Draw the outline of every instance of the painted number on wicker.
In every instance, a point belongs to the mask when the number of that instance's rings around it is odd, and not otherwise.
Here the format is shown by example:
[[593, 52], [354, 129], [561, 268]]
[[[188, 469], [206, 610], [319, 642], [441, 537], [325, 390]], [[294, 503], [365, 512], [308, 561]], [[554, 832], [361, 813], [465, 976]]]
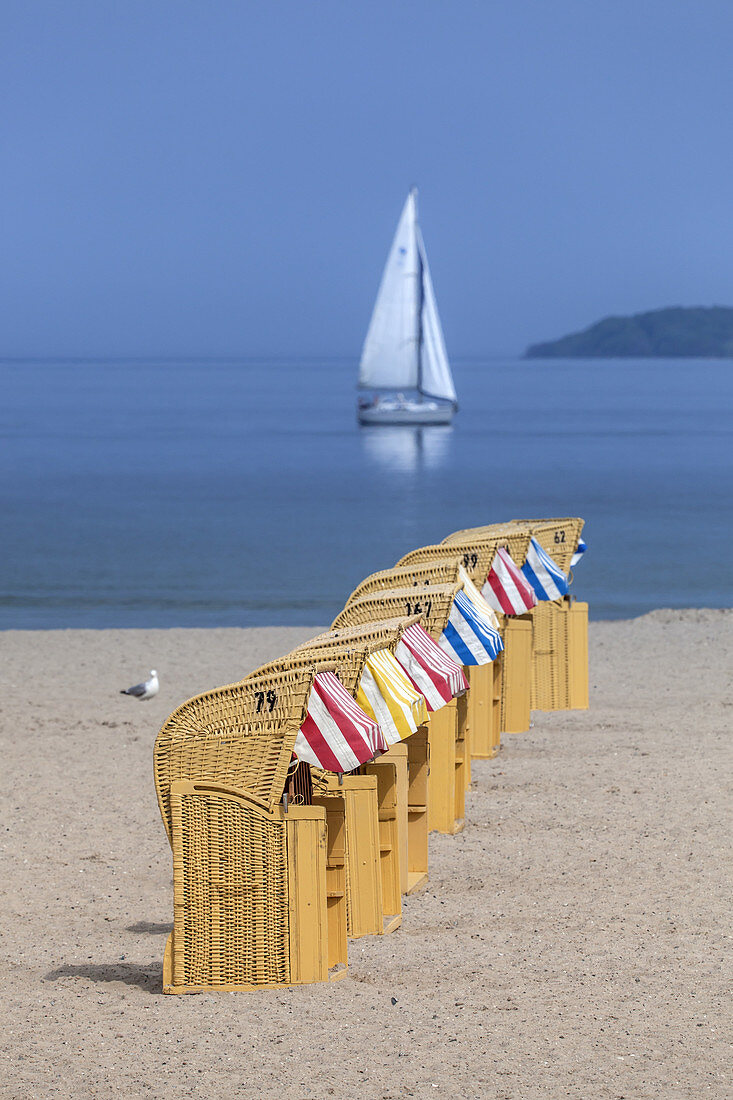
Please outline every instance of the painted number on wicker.
[[255, 692], [257, 703], [256, 709], [259, 714], [265, 707], [267, 703], [267, 711], [272, 712], [277, 702], [278, 696], [277, 692], [270, 688], [267, 692], [261, 691]]
[[566, 534], [564, 530], [555, 531], [554, 536], [554, 540], [555, 544], [564, 544], [566, 540], [565, 535]]
[[432, 599], [428, 599], [423, 606], [422, 601], [418, 599], [417, 601], [405, 600], [406, 612], [407, 616], [423, 614], [430, 615], [432, 607]]

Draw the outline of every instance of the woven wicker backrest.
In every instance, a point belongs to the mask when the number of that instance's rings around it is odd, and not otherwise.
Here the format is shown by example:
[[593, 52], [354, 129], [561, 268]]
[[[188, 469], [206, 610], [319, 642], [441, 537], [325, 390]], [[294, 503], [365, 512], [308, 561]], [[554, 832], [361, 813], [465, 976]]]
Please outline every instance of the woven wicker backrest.
[[[524, 563], [530, 538], [534, 536], [537, 540], [563, 570], [567, 572], [570, 567], [570, 560], [575, 552], [585, 522], [576, 516], [556, 519], [517, 520], [457, 531], [443, 540], [445, 546], [449, 546], [477, 539], [506, 538], [513, 558], [520, 565]], [[517, 540], [519, 535], [526, 538], [527, 546], [521, 551]]]
[[239, 682], [193, 697], [171, 714], [157, 736], [154, 748], [154, 778], [159, 807], [170, 839], [171, 833], [169, 786], [176, 780], [197, 780], [215, 782], [249, 793], [269, 809], [280, 801], [297, 733], [306, 717], [308, 700], [316, 670], [311, 663], [272, 672], [256, 673]]
[[581, 517], [564, 517], [533, 520], [511, 520], [512, 526], [529, 532], [530, 536], [534, 537], [566, 574], [570, 570], [572, 557], [576, 551], [585, 522]]
[[[464, 557], [469, 553], [475, 553], [478, 546], [485, 547], [490, 557], [489, 569], [497, 547], [502, 546], [506, 547], [515, 563], [521, 566], [525, 561], [531, 536], [526, 529], [508, 524], [497, 525], [501, 529], [477, 528], [456, 533], [456, 536], [448, 536], [441, 545], [447, 550], [462, 549]], [[486, 577], [480, 581], [473, 580], [480, 589]]]
[[368, 647], [314, 647], [306, 649], [297, 649], [258, 669], [252, 675], [276, 673], [292, 668], [302, 668], [309, 665], [315, 666], [317, 672], [332, 671], [351, 695], [355, 696], [369, 653]]
[[378, 649], [388, 649], [393, 653], [405, 629], [414, 622], [420, 621], [420, 615], [404, 616], [359, 624], [331, 630], [312, 639], [300, 646], [295, 652], [301, 652], [326, 647], [330, 649], [349, 648], [362, 649], [366, 646], [368, 652]]
[[480, 589], [487, 579], [497, 546], [506, 546], [514, 560], [520, 565], [524, 562], [529, 544], [529, 535], [513, 529], [505, 534], [482, 538], [473, 538], [448, 544], [448, 542], [419, 548], [406, 555], [397, 563], [398, 567], [445, 559], [446, 555], [457, 553], [461, 562], [475, 585]]
[[358, 599], [347, 605], [332, 625], [332, 629], [372, 622], [376, 619], [389, 615], [420, 615], [423, 626], [436, 641], [445, 629], [453, 602], [462, 585], [457, 584], [423, 585], [376, 591]]
[[358, 599], [371, 593], [386, 589], [402, 588], [413, 585], [455, 584], [459, 582], [459, 571], [462, 564], [460, 557], [446, 556], [429, 561], [400, 566], [380, 571], [369, 576], [360, 583], [348, 599], [346, 606]]
[[462, 564], [475, 584], [480, 588], [483, 584], [488, 574], [493, 556], [493, 548], [486, 544], [467, 543], [454, 545], [449, 548], [442, 544], [430, 545], [415, 549], [407, 554], [396, 563], [396, 568], [431, 563], [437, 561], [444, 561], [447, 555], [457, 554]]
[[497, 523], [458, 530], [452, 533], [442, 540], [442, 544], [446, 545], [461, 542], [469, 542], [481, 539], [503, 536], [513, 533], [515, 529], [514, 524], [510, 521]]

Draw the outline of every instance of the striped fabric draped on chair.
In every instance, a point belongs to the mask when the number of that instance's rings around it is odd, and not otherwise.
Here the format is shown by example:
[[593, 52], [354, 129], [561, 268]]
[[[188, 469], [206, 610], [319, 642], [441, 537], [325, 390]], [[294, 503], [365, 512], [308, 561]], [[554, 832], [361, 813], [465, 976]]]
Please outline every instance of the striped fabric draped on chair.
[[587, 545], [583, 539], [579, 538], [578, 544], [576, 550], [571, 559], [571, 568], [578, 564], [587, 549]]
[[489, 574], [481, 593], [492, 608], [511, 616], [521, 615], [530, 610], [538, 603], [537, 598], [532, 587], [504, 547], [497, 547]]
[[390, 651], [384, 648], [374, 652], [368, 657], [357, 694], [357, 701], [361, 708], [378, 722], [387, 744], [394, 744], [410, 736], [427, 718], [427, 709], [424, 695], [413, 686]]
[[463, 665], [480, 665], [487, 664], [494, 660], [503, 649], [503, 643], [500, 635], [482, 614], [463, 591], [459, 591], [454, 599], [446, 626], [438, 642], [439, 647], [455, 661]]
[[376, 754], [384, 752], [388, 747], [378, 723], [359, 706], [331, 671], [316, 674], [309, 699], [307, 716], [297, 736], [294, 751], [299, 760], [331, 772], [341, 773], [348, 772], [372, 759]]
[[553, 601], [559, 599], [567, 593], [569, 585], [568, 578], [534, 537], [532, 537], [525, 562], [522, 568], [522, 573], [533, 588], [538, 600], [543, 601]]
[[465, 569], [461, 566], [459, 572], [460, 578], [463, 584], [463, 590], [469, 599], [487, 620], [494, 629], [500, 631], [500, 625], [495, 611], [488, 603], [484, 597], [472, 581]]
[[395, 652], [395, 657], [413, 685], [424, 695], [428, 710], [433, 712], [442, 708], [453, 698], [468, 690], [468, 683], [461, 667], [446, 654], [419, 623], [414, 623], [404, 632]]

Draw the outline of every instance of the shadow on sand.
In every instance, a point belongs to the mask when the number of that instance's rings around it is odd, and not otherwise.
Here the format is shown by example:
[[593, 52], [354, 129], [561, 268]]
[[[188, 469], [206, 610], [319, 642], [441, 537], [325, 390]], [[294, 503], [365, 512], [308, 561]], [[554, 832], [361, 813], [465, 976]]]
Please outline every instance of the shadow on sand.
[[168, 935], [172, 930], [172, 924], [157, 923], [145, 921], [141, 921], [126, 928], [127, 932], [160, 935]]
[[130, 986], [135, 986], [148, 993], [162, 994], [162, 962], [156, 961], [144, 965], [130, 964], [121, 962], [104, 964], [65, 964], [48, 973], [43, 980], [56, 981], [66, 978], [85, 978], [94, 982], [121, 982]]

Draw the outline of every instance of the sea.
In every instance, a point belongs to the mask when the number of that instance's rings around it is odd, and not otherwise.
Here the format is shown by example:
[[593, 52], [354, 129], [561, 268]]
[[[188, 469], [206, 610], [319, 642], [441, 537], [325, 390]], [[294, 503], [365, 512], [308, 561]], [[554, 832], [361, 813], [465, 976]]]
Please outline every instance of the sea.
[[637, 617], [654, 608], [729, 607], [733, 601], [733, 362], [717, 360], [460, 360], [452, 363], [461, 408], [450, 428], [359, 428], [355, 416], [355, 360], [273, 359], [228, 360], [17, 360], [0, 362], [0, 491], [2, 538], [0, 626], [5, 629], [251, 626], [281, 624], [328, 625], [364, 576], [392, 565], [412, 548], [437, 542], [457, 529], [516, 518], [582, 515], [587, 552], [574, 571], [571, 592], [589, 602], [591, 618]]

